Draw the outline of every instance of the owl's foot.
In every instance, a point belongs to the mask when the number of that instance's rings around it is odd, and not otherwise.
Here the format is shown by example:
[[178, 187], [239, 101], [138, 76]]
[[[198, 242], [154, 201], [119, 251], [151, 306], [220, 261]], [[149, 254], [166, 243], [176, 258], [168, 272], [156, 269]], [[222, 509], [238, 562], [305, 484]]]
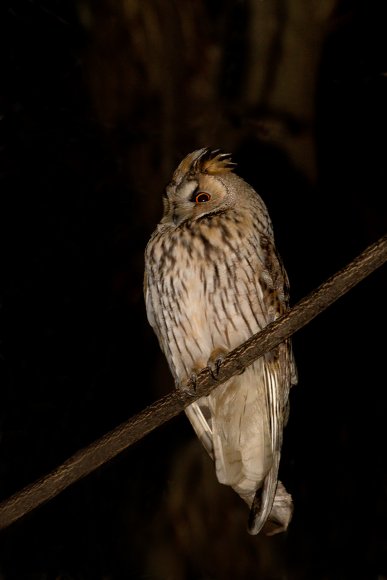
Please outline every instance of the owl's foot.
[[220, 368], [222, 364], [227, 353], [226, 349], [220, 348], [216, 348], [211, 354], [210, 358], [208, 359], [207, 366], [209, 369], [214, 380], [218, 379]]
[[185, 393], [190, 396], [194, 396], [196, 395], [197, 385], [197, 373], [193, 371], [190, 375], [189, 379], [186, 381], [175, 380], [175, 386], [177, 390]]
[[191, 395], [195, 395], [197, 390], [197, 374], [196, 372], [192, 372], [188, 383], [186, 386], [187, 392]]
[[241, 365], [239, 365], [238, 372], [235, 374], [239, 375], [243, 374], [245, 372], [246, 368], [245, 366]]

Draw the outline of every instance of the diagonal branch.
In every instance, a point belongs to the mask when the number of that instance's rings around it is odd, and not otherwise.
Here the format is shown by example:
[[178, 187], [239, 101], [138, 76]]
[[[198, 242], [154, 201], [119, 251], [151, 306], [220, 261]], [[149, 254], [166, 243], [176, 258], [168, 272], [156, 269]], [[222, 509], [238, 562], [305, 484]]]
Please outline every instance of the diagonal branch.
[[193, 387], [192, 382], [187, 384], [188, 390], [184, 392], [174, 391], [165, 396], [87, 447], [79, 451], [52, 472], [33, 483], [0, 504], [0, 531], [15, 522], [39, 506], [53, 498], [75, 482], [88, 475], [152, 431], [181, 412], [184, 408], [201, 396], [206, 395], [214, 388], [239, 372], [241, 368], [250, 365], [258, 358], [278, 345], [308, 323], [315, 317], [358, 283], [387, 261], [387, 234], [368, 248], [348, 265], [333, 276], [297, 304], [283, 316], [225, 356], [216, 382], [207, 367], [198, 374], [195, 395], [190, 394]]

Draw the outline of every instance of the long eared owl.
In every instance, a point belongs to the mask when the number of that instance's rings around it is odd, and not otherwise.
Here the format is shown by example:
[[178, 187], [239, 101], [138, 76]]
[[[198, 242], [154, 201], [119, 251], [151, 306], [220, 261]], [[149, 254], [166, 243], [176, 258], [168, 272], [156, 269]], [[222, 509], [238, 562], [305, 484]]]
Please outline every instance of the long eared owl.
[[[287, 276], [275, 248], [272, 226], [266, 207], [257, 192], [233, 171], [234, 166], [228, 154], [205, 148], [193, 152], [186, 156], [175, 171], [164, 195], [164, 214], [151, 237], [145, 252], [145, 298], [148, 319], [157, 336], [178, 388], [205, 366], [209, 366], [215, 377], [224, 356], [285, 312], [288, 306], [288, 287]], [[186, 413], [197, 435], [214, 462], [218, 482], [231, 486], [250, 507], [249, 532], [256, 535], [262, 528], [269, 534], [286, 530], [292, 514], [292, 500], [282, 483], [277, 481], [284, 426], [287, 422], [289, 389], [296, 381], [296, 371], [289, 340], [254, 362], [239, 375], [233, 377], [186, 408]]]

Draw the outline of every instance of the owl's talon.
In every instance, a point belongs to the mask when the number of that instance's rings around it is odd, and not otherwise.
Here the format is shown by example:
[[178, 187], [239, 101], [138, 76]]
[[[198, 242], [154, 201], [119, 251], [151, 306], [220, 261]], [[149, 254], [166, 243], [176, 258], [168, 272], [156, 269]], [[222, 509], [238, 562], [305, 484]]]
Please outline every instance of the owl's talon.
[[241, 365], [240, 364], [238, 370], [237, 375], [241, 375], [245, 372], [246, 368], [245, 366]]
[[194, 396], [196, 395], [197, 387], [197, 375], [194, 371], [190, 376], [188, 380], [183, 382], [176, 380], [175, 383], [176, 389], [190, 396]]
[[197, 374], [195, 372], [191, 373], [188, 387], [187, 385], [187, 391], [191, 396], [195, 395], [197, 390]]
[[214, 360], [209, 360], [207, 365], [211, 373], [212, 377], [214, 380], [218, 380], [218, 379], [220, 368], [224, 360], [224, 356], [219, 356]]
[[223, 348], [220, 347], [215, 349], [208, 360], [207, 365], [209, 369], [214, 380], [218, 380], [220, 369], [226, 355], [227, 355], [227, 351]]

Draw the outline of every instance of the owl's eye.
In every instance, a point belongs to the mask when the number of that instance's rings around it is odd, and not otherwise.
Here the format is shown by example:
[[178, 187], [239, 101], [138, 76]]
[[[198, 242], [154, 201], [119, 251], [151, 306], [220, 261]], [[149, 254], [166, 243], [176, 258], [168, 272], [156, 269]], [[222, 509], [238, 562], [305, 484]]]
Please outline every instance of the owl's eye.
[[200, 203], [208, 202], [211, 198], [210, 194], [209, 194], [205, 192], [199, 192], [195, 197], [195, 203], [199, 204]]

